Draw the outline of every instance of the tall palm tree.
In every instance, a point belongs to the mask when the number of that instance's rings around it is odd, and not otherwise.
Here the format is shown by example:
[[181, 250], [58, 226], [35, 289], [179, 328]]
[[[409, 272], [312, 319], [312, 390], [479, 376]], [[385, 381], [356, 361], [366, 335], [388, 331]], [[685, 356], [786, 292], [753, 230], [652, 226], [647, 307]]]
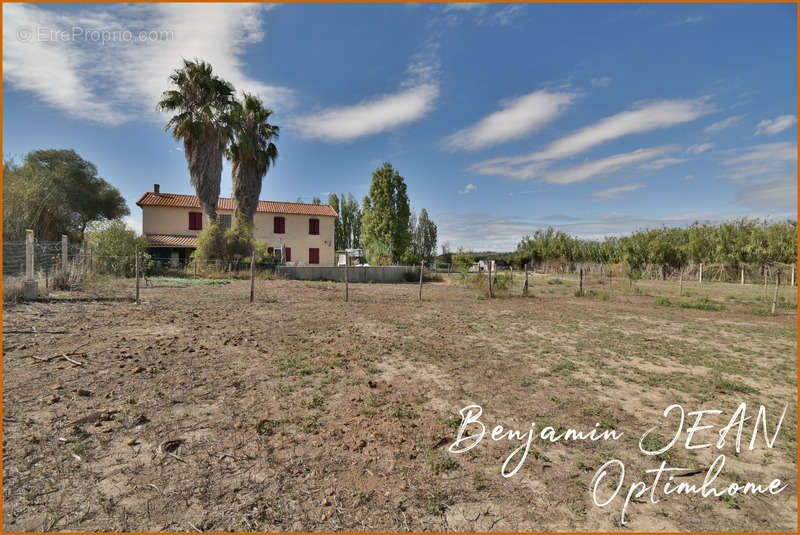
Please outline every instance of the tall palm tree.
[[217, 219], [216, 210], [219, 196], [222, 170], [222, 159], [230, 137], [229, 113], [235, 89], [230, 83], [214, 75], [210, 64], [199, 60], [191, 61], [184, 59], [182, 68], [175, 70], [170, 77], [170, 82], [176, 88], [163, 92], [161, 101], [157, 105], [157, 110], [174, 114], [164, 128], [171, 132], [176, 140], [182, 139], [191, 182], [196, 191], [202, 209], [212, 221]]
[[245, 93], [242, 102], [234, 105], [231, 112], [232, 140], [227, 155], [232, 165], [233, 196], [236, 204], [235, 218], [237, 223], [251, 223], [257, 208], [263, 178], [278, 156], [278, 151], [272, 140], [279, 138], [279, 127], [268, 123], [273, 111], [265, 107], [258, 97]]

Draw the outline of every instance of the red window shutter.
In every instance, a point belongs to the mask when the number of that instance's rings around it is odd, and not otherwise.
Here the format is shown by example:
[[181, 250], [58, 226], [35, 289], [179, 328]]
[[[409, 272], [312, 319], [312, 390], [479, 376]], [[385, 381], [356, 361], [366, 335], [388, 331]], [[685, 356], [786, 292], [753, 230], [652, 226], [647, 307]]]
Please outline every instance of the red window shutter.
[[287, 262], [291, 261], [291, 248], [287, 247], [285, 247], [285, 261]]
[[276, 216], [274, 219], [274, 233], [281, 234], [285, 233], [285, 217]]
[[189, 212], [189, 230], [202, 230], [202, 213], [198, 212]]
[[273, 254], [274, 252], [274, 248], [269, 246], [267, 250], [268, 254]]
[[319, 248], [310, 248], [309, 251], [309, 263], [312, 264], [319, 264]]
[[313, 218], [309, 220], [309, 234], [312, 235], [318, 235], [320, 234], [319, 225], [319, 219]]

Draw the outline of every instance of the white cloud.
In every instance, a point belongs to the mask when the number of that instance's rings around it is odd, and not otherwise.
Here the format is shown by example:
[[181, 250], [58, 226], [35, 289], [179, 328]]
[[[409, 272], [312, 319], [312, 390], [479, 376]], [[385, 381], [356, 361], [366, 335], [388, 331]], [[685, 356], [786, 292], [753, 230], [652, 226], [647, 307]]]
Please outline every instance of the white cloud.
[[469, 169], [479, 174], [506, 176], [513, 179], [524, 180], [540, 176], [547, 166], [546, 162], [557, 160], [576, 155], [600, 144], [625, 136], [668, 127], [692, 121], [710, 111], [705, 98], [694, 100], [663, 100], [640, 105], [632, 110], [622, 112], [596, 122], [551, 143], [542, 150], [523, 156], [495, 158], [474, 164]]
[[546, 172], [541, 175], [544, 182], [565, 185], [585, 181], [598, 176], [607, 176], [627, 166], [647, 161], [664, 154], [669, 148], [662, 147], [658, 148], [640, 149], [630, 152], [616, 155], [570, 167]]
[[431, 110], [439, 92], [437, 84], [427, 83], [402, 90], [396, 94], [385, 95], [353, 105], [326, 109], [314, 114], [295, 119], [295, 125], [304, 137], [321, 139], [332, 142], [350, 141], [368, 135], [380, 133], [420, 119]]
[[780, 209], [791, 209], [796, 211], [797, 205], [797, 179], [796, 175], [789, 175], [776, 178], [772, 178], [756, 181], [742, 188], [737, 195], [737, 202], [754, 208], [771, 210]]
[[696, 15], [698, 16], [687, 16], [679, 22], [677, 23], [678, 25], [689, 24], [695, 24], [700, 22], [705, 19], [704, 18], [703, 16]]
[[612, 80], [611, 76], [603, 76], [597, 77], [591, 79], [590, 83], [594, 86], [601, 87], [606, 87], [610, 85]]
[[640, 169], [651, 171], [659, 170], [669, 166], [675, 165], [687, 162], [689, 159], [670, 157], [665, 158], [661, 158], [641, 165]]
[[714, 143], [704, 143], [700, 144], [696, 144], [691, 146], [686, 149], [686, 152], [691, 154], [698, 155], [711, 149], [715, 146]]
[[517, 14], [525, 7], [521, 4], [510, 4], [498, 11], [494, 15], [494, 21], [501, 26], [510, 26], [516, 19]]
[[624, 194], [636, 191], [645, 187], [645, 184], [637, 184], [639, 183], [622, 186], [609, 188], [592, 193], [592, 197], [597, 201], [615, 200], [621, 198]]
[[477, 186], [473, 185], [475, 184], [469, 183], [471, 184], [467, 184], [463, 190], [459, 190], [458, 194], [462, 195], [467, 194], [473, 192], [477, 190]]
[[726, 168], [725, 173], [728, 178], [737, 181], [744, 181], [759, 177], [789, 174], [796, 174], [797, 158], [797, 148], [795, 142], [780, 142], [757, 145], [736, 151], [728, 151], [728, 157], [721, 162]]
[[783, 115], [773, 119], [765, 119], [758, 123], [755, 134], [753, 135], [760, 135], [762, 134], [773, 135], [783, 131], [793, 126], [797, 122], [795, 115]]
[[716, 122], [705, 128], [703, 132], [709, 133], [713, 133], [721, 131], [726, 129], [732, 126], [740, 120], [743, 116], [732, 116], [720, 121]]
[[480, 9], [484, 7], [480, 2], [474, 2], [470, 3], [447, 3], [444, 8], [444, 12], [453, 11], [468, 11], [476, 9]]
[[492, 146], [496, 144], [518, 138], [537, 130], [553, 120], [567, 108], [577, 96], [569, 93], [557, 93], [541, 90], [501, 102], [501, 109], [485, 117], [472, 126], [458, 131], [447, 138], [445, 142], [446, 146], [454, 150], [458, 149], [475, 150]]
[[[62, 12], [26, 4], [3, 5], [4, 55], [4, 78], [15, 88], [32, 92], [44, 102], [73, 116], [102, 123], [116, 124], [141, 118], [160, 120], [154, 109], [162, 91], [168, 88], [168, 77], [180, 64], [181, 59], [201, 59], [211, 63], [216, 74], [230, 81], [236, 88], [260, 95], [268, 106], [287, 104], [291, 96], [291, 90], [266, 84], [247, 75], [241, 58], [247, 45], [261, 41], [264, 35], [262, 15], [270, 7], [253, 4], [192, 4], [98, 5], [79, 11]], [[117, 32], [118, 37], [103, 41], [89, 38], [92, 32]], [[71, 37], [52, 39], [52, 31], [66, 32]], [[83, 38], [73, 38], [75, 27], [82, 31]], [[34, 32], [29, 40], [22, 40], [26, 31]], [[125, 31], [130, 32], [130, 38], [119, 38]], [[149, 32], [143, 39], [138, 38], [140, 31]]]

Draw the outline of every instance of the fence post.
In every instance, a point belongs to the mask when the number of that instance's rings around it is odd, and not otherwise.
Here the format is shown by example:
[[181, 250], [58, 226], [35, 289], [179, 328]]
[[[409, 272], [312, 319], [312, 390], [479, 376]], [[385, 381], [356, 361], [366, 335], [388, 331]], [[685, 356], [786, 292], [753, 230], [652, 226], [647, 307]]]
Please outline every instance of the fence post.
[[583, 269], [581, 266], [579, 273], [579, 292], [582, 297], [583, 295]]
[[796, 282], [796, 267], [793, 263], [792, 267], [791, 282], [791, 286], [794, 287]]
[[493, 296], [492, 275], [492, 262], [488, 260], [488, 279], [489, 297], [492, 298]]
[[419, 290], [419, 299], [421, 302], [422, 298], [422, 291], [423, 277], [424, 265], [424, 261], [422, 261], [420, 265], [420, 269]]
[[250, 280], [250, 303], [254, 303], [254, 273], [255, 257], [255, 253], [254, 248], [251, 252]]
[[679, 279], [679, 297], [683, 295], [683, 269], [680, 270]]
[[345, 302], [349, 302], [349, 276], [348, 272], [350, 259], [349, 257], [349, 253], [345, 252], [345, 267], [344, 271], [345, 289]]
[[194, 279], [197, 279], [197, 265], [198, 259], [196, 258], [194, 258], [193, 263], [194, 275]]
[[63, 234], [62, 233], [61, 242], [62, 266], [62, 270], [65, 274], [68, 269], [68, 239], [67, 235]]
[[776, 308], [778, 299], [780, 280], [780, 270], [778, 270], [776, 274], [776, 281], [774, 297], [772, 305], [771, 313], [773, 316], [776, 312]]
[[522, 294], [523, 296], [527, 296], [528, 292], [528, 267], [526, 262], [524, 266], [525, 274], [525, 280]]
[[699, 265], [699, 269], [698, 280], [700, 285], [702, 285], [703, 279], [703, 263], [700, 263]]
[[135, 287], [136, 285], [135, 294], [135, 302], [139, 305], [140, 297], [140, 287], [139, 264], [139, 246], [140, 245], [136, 244], [135, 249]]
[[768, 278], [767, 271], [767, 267], [765, 264], [764, 269], [764, 298], [765, 302], [767, 298], [767, 286]]
[[741, 285], [744, 285], [745, 283], [745, 273], [744, 264], [741, 268]]
[[26, 300], [32, 300], [38, 298], [38, 283], [34, 277], [34, 237], [33, 230], [27, 228], [26, 233], [25, 278], [23, 292], [23, 298]]

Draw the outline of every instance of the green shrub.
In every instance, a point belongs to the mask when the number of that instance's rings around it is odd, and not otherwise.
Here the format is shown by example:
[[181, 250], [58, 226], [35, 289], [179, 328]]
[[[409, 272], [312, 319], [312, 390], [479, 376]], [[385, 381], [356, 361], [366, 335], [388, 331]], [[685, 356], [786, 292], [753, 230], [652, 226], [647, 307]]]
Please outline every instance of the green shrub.
[[694, 301], [684, 302], [680, 302], [676, 305], [681, 308], [692, 309], [706, 310], [713, 311], [719, 311], [726, 310], [726, 307], [723, 305], [710, 300], [707, 298], [702, 298]]
[[658, 298], [654, 301], [656, 305], [668, 306], [672, 306], [672, 305], [671, 301], [667, 298], [665, 298], [661, 297], [663, 298]]

